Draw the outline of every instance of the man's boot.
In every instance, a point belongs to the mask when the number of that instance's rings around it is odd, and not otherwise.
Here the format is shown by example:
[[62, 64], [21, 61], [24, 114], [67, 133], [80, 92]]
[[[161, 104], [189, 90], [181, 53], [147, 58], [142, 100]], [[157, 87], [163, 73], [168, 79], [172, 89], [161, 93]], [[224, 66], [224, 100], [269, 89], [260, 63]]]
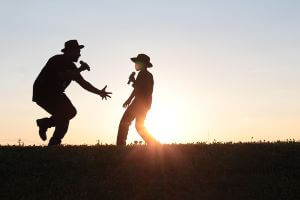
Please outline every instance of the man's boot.
[[49, 141], [48, 146], [57, 146], [61, 144], [61, 139], [55, 138], [52, 137]]
[[41, 118], [43, 119], [38, 119], [37, 118], [36, 123], [39, 128], [39, 134], [40, 138], [44, 141], [47, 139], [46, 132], [49, 127], [49, 118]]

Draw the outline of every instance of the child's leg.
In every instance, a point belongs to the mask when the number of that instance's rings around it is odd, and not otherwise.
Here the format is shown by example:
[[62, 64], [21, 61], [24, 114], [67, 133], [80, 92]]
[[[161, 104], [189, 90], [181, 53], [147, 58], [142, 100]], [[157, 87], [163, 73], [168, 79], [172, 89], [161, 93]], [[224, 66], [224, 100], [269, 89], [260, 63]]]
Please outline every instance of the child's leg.
[[132, 108], [129, 106], [124, 113], [121, 119], [119, 126], [117, 140], [117, 145], [126, 145], [126, 141], [128, 133], [129, 127], [131, 123], [134, 119], [135, 117], [132, 111]]
[[144, 127], [144, 123], [148, 110], [143, 110], [139, 112], [136, 117], [136, 121], [135, 125], [136, 129], [139, 134], [147, 144], [157, 144], [158, 142], [149, 132], [145, 126]]

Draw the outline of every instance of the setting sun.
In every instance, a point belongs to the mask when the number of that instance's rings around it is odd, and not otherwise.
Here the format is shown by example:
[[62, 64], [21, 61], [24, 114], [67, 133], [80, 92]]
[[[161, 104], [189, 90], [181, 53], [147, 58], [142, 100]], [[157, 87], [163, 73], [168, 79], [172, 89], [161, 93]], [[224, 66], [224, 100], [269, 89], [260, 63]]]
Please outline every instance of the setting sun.
[[182, 127], [182, 120], [179, 119], [179, 114], [177, 113], [169, 107], [165, 106], [161, 106], [159, 107], [155, 107], [150, 110], [146, 120], [146, 126], [153, 136], [162, 143], [170, 143], [175, 142]]

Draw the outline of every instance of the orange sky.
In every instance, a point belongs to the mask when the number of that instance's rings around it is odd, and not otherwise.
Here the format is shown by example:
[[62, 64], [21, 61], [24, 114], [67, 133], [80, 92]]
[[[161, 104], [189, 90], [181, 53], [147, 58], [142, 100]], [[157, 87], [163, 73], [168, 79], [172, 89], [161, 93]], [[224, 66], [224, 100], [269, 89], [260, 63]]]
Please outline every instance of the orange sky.
[[[88, 93], [73, 82], [66, 92], [78, 110], [78, 114], [71, 122], [69, 131], [62, 142], [66, 144], [95, 144], [98, 139], [103, 143], [115, 143], [119, 121], [124, 111], [122, 104], [128, 97], [132, 88], [126, 84], [129, 74], [135, 69], [129, 58], [143, 52], [149, 55], [154, 66], [151, 70], [155, 81], [152, 110], [149, 112], [146, 124], [156, 137], [165, 142], [174, 142], [181, 143], [203, 141], [250, 141], [252, 137], [256, 140], [273, 140], [300, 139], [300, 97], [299, 93], [300, 61], [299, 57], [300, 47], [300, 16], [299, 12], [300, 4], [296, 1], [274, 1], [270, 3], [263, 1], [238, 2], [233, 1], [190, 1], [186, 3], [178, 1], [167, 2], [154, 1], [148, 2], [134, 1], [128, 4], [121, 2], [92, 2], [88, 3], [68, 1], [61, 2], [53, 1], [45, 3], [31, 1], [21, 2], [6, 2], [1, 7], [0, 17], [2, 50], [0, 55], [2, 77], [0, 87], [1, 95], [0, 114], [1, 125], [0, 144], [16, 144], [19, 137], [27, 144], [47, 144], [39, 139], [34, 120], [48, 115], [31, 101], [33, 81], [50, 57], [61, 52], [65, 40], [74, 39], [85, 45], [81, 59], [90, 64], [92, 71], [82, 73], [85, 78], [99, 88], [108, 85], [108, 90], [114, 92], [111, 100], [103, 101], [95, 95]], [[141, 140], [132, 125], [129, 134], [128, 141]], [[49, 138], [54, 130], [49, 130]]]

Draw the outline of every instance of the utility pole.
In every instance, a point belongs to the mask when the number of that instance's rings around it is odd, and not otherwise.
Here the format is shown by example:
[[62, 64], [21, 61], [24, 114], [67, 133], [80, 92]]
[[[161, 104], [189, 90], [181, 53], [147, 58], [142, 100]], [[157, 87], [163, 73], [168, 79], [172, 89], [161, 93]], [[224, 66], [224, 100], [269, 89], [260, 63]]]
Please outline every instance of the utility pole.
[[22, 143], [20, 142], [22, 142], [20, 138], [18, 140], [18, 144], [20, 147]]
[[210, 137], [209, 139], [210, 135], [210, 130], [208, 128], [208, 144], [210, 139]]
[[100, 140], [98, 138], [97, 143], [96, 145], [99, 146], [100, 144]]

